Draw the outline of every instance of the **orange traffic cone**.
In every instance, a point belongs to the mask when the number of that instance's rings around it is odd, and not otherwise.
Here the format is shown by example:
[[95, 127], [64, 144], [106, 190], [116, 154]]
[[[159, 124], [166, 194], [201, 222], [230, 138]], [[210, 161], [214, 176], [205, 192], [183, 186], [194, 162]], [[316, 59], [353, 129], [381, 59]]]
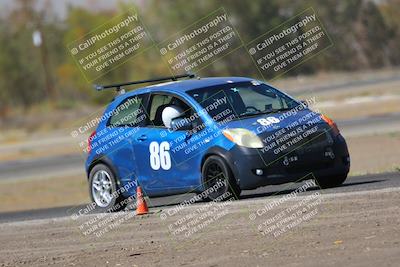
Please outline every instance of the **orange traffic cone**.
[[143, 215], [148, 213], [148, 209], [147, 205], [143, 196], [142, 190], [140, 186], [137, 186], [136, 203], [136, 215]]

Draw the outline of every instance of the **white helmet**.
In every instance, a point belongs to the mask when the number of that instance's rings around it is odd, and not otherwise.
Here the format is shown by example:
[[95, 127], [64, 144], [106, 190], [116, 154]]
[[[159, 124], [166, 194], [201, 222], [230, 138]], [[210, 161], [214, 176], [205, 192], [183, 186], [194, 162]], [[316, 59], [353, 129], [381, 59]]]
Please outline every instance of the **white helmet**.
[[165, 109], [162, 112], [162, 119], [163, 123], [167, 128], [171, 128], [171, 122], [173, 119], [178, 117], [183, 114], [183, 109], [177, 106], [173, 105], [163, 108]]

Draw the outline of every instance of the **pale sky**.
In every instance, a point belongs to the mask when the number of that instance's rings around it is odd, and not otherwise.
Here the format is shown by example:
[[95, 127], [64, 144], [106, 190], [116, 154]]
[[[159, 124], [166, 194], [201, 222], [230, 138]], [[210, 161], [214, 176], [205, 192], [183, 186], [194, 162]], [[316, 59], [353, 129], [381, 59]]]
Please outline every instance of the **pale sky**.
[[[37, 8], [41, 9], [44, 6], [49, 2], [54, 11], [55, 14], [61, 18], [64, 18], [66, 14], [68, 5], [85, 7], [89, 9], [101, 10], [104, 9], [112, 9], [117, 6], [118, 2], [123, 2], [127, 3], [132, 2], [138, 5], [144, 4], [144, 0], [36, 0], [37, 4]], [[16, 6], [17, 1], [13, 0], [0, 0], [0, 15], [6, 14]]]

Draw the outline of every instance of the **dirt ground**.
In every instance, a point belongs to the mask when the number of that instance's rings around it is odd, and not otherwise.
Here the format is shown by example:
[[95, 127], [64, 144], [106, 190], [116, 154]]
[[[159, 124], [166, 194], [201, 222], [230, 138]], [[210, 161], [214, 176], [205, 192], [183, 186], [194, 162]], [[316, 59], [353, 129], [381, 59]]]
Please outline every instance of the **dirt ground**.
[[318, 92], [305, 93], [296, 97], [299, 99], [308, 99], [315, 98], [316, 103], [311, 106], [316, 109], [328, 115], [335, 120], [345, 120], [360, 117], [377, 116], [392, 113], [396, 113], [400, 112], [399, 100], [400, 96], [400, 80], [389, 80], [378, 83], [367, 83], [360, 86], [352, 86], [352, 82], [363, 81], [374, 78], [379, 79], [393, 75], [398, 76], [399, 70], [390, 71], [384, 70], [371, 73], [367, 72], [357, 73], [323, 73], [313, 76], [300, 76], [296, 78], [289, 78], [278, 81], [275, 85], [291, 94], [295, 93], [299, 90], [309, 90], [316, 86], [332, 86], [348, 83], [348, 86], [337, 90], [323, 90]]
[[387, 134], [366, 136], [362, 136], [346, 138], [346, 140], [351, 158], [351, 167], [350, 174], [356, 174], [377, 173], [387, 171], [394, 171], [400, 169], [400, 152], [398, 148], [400, 148], [400, 133]]
[[[295, 205], [299, 203], [312, 203], [304, 201], [308, 197], [302, 196], [287, 201], [263, 214], [259, 212], [274, 200], [283, 199], [278, 197], [229, 202], [222, 208], [217, 208], [213, 216], [213, 221], [191, 235], [186, 235], [187, 232], [175, 232], [174, 226], [189, 215], [203, 209], [204, 213], [210, 209], [215, 211], [215, 207], [206, 207], [204, 203], [186, 207], [173, 214], [174, 208], [143, 216], [134, 216], [128, 213], [120, 213], [120, 217], [113, 219], [107, 226], [114, 224], [114, 228], [97, 237], [94, 233], [84, 235], [80, 225], [96, 215], [79, 217], [75, 220], [69, 218], [0, 224], [0, 255], [2, 266], [43, 266], [52, 265], [75, 266], [397, 266], [400, 259], [400, 220], [399, 213], [400, 189], [383, 189], [377, 191], [330, 194], [315, 196], [320, 201], [315, 206], [316, 213], [300, 208], [304, 218], [308, 214], [313, 215], [279, 235], [275, 236], [270, 233], [264, 234], [258, 225], [265, 220], [274, 218], [277, 214], [292, 207], [292, 211], [296, 212]], [[250, 220], [252, 214], [259, 214], [254, 220]], [[167, 214], [163, 221], [160, 214]], [[107, 215], [104, 219], [110, 219], [112, 215]], [[214, 215], [222, 214], [219, 218]]]
[[[0, 212], [25, 210], [54, 207], [74, 205], [85, 203], [89, 201], [86, 177], [82, 173], [82, 176], [75, 176], [55, 177], [44, 179], [41, 178], [28, 180], [23, 179], [19, 180], [12, 180], [0, 181]], [[400, 134], [382, 134], [384, 135], [364, 136], [347, 138], [348, 145], [351, 157], [351, 168], [350, 175], [355, 175], [371, 173], [375, 173], [398, 170], [400, 168], [399, 151], [393, 148], [400, 147]]]
[[88, 188], [86, 178], [83, 176], [67, 176], [65, 177], [60, 177], [44, 179], [20, 180], [16, 180], [0, 181], [0, 212], [15, 211], [54, 207], [72, 205], [76, 205], [89, 202]]
[[[355, 97], [353, 102], [344, 103], [339, 101], [332, 101], [329, 106], [317, 105], [316, 106], [321, 113], [328, 115], [336, 120], [345, 120], [363, 117], [368, 117], [379, 116], [392, 113], [400, 113], [400, 96], [393, 97], [389, 96], [378, 101], [370, 100], [368, 99], [374, 99], [374, 97], [366, 97], [359, 100]], [[360, 103], [353, 103], [357, 101], [360, 101]]]

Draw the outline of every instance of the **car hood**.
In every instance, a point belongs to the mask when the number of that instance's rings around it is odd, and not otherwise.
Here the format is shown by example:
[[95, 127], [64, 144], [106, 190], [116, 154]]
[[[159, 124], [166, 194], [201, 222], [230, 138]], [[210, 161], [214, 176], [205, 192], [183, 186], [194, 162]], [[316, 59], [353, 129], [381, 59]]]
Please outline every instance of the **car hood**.
[[[324, 123], [320, 118], [320, 114], [307, 109], [302, 111], [293, 112], [289, 111], [258, 115], [247, 118], [238, 119], [225, 122], [220, 122], [220, 129], [229, 128], [244, 128], [252, 131], [258, 134], [259, 133], [263, 132], [263, 133], [276, 131], [282, 128], [288, 127], [297, 121], [301, 125], [315, 119], [320, 121], [316, 123]], [[274, 122], [267, 126], [263, 126], [260, 119], [268, 119]]]

